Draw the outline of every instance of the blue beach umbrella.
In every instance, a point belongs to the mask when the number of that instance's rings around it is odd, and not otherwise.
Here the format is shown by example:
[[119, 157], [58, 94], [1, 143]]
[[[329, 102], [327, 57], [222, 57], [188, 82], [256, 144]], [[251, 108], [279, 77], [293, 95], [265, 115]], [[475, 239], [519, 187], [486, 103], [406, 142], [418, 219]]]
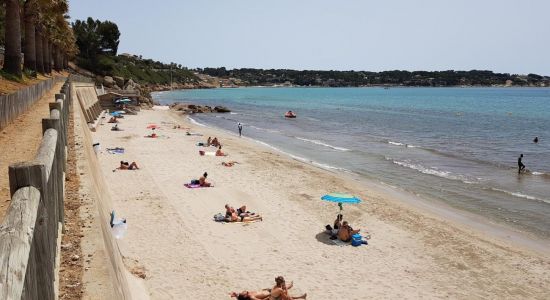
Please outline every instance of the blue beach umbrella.
[[325, 195], [320, 198], [323, 199], [321, 200], [338, 203], [341, 211], [343, 209], [342, 204], [346, 203], [349, 204], [357, 204], [361, 202], [361, 199], [358, 198], [352, 195], [343, 193], [331, 193]]
[[126, 98], [122, 99], [119, 99], [114, 102], [116, 103], [130, 103], [131, 101], [130, 99]]
[[121, 115], [119, 112], [114, 112], [110, 113], [110, 115], [117, 117]]

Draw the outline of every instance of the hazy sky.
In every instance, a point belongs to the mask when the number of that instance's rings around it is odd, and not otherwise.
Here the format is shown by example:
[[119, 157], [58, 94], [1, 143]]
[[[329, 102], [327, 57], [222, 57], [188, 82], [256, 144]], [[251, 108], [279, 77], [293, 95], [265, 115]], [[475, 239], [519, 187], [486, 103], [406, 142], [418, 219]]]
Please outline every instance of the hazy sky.
[[73, 20], [90, 16], [96, 19], [113, 21], [118, 24], [121, 34], [119, 53], [127, 52], [166, 62], [177, 62], [189, 67], [238, 67], [343, 70], [457, 70], [486, 69], [500, 72], [550, 74], [550, 0], [304, 0], [195, 0], [70, 0], [70, 14]]

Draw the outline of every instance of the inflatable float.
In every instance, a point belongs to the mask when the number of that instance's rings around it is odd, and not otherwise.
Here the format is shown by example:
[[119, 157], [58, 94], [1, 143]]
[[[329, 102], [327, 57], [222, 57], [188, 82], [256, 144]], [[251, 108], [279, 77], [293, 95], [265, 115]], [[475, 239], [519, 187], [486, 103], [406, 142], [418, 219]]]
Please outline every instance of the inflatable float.
[[294, 112], [290, 111], [288, 111], [288, 112], [284, 114], [285, 118], [296, 118], [296, 114]]

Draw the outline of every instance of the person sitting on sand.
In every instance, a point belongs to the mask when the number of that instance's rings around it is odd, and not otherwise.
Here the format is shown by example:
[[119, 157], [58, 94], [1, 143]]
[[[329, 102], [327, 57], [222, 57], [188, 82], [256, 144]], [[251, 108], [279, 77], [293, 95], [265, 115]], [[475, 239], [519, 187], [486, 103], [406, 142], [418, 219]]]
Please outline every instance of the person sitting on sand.
[[222, 148], [221, 144], [218, 148], [218, 149], [215, 154], [215, 156], [227, 156], [227, 154], [223, 153], [221, 149], [222, 149]]
[[211, 187], [211, 183], [207, 182], [206, 179], [208, 175], [206, 171], [199, 179], [199, 185], [202, 187]]
[[138, 170], [139, 168], [136, 163], [137, 162], [132, 162], [130, 165], [129, 163], [124, 161], [120, 161], [120, 165], [118, 169], [123, 170]]
[[212, 142], [212, 138], [209, 136], [207, 140], [206, 146], [209, 147], [210, 146]]
[[258, 292], [252, 291], [243, 291], [239, 293], [233, 292], [229, 293], [232, 298], [234, 297], [238, 299], [236, 300], [257, 300], [268, 299], [270, 296], [270, 291], [268, 290], [263, 290]]
[[327, 235], [328, 234], [331, 235], [331, 239], [336, 239], [337, 237], [338, 231], [342, 226], [343, 215], [342, 214], [338, 214], [333, 224], [333, 228], [329, 225], [327, 225], [325, 226]]
[[222, 165], [228, 167], [232, 167], [234, 164], [238, 164], [238, 162], [234, 161], [231, 161], [227, 162], [223, 162], [221, 163]]
[[307, 295], [306, 293], [300, 296], [290, 296], [288, 290], [292, 288], [293, 286], [293, 282], [291, 282], [287, 287], [285, 280], [282, 276], [279, 276], [275, 278], [276, 285], [271, 289], [270, 294], [270, 300], [285, 300], [302, 299], [306, 299]]
[[120, 131], [123, 130], [119, 128], [117, 123], [116, 125], [115, 123], [115, 126], [111, 128], [111, 131]]
[[111, 117], [108, 122], [109, 123], [118, 123], [118, 121], [116, 117]]
[[217, 137], [214, 137], [211, 141], [210, 145], [217, 147], [220, 147], [221, 145], [218, 140]]
[[349, 225], [347, 221], [343, 221], [342, 227], [338, 230], [338, 234], [337, 235], [340, 240], [344, 242], [348, 242], [352, 240], [351, 239], [352, 235], [357, 233], [361, 230], [359, 229], [355, 230]]

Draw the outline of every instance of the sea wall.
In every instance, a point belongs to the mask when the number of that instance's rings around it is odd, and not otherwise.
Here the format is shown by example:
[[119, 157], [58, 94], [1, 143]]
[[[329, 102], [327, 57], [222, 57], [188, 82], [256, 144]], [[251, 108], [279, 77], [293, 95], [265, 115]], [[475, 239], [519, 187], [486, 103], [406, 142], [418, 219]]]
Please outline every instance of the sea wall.
[[[77, 158], [84, 166], [85, 176], [89, 176], [91, 184], [88, 186], [90, 192], [89, 197], [95, 202], [100, 226], [101, 227], [94, 229], [101, 232], [102, 240], [107, 260], [106, 262], [114, 289], [113, 294], [116, 295], [116, 299], [143, 299], [148, 297], [140, 293], [140, 288], [134, 288], [136, 283], [134, 278], [125, 268], [119, 246], [113, 234], [109, 223], [110, 219], [110, 213], [113, 209], [111, 197], [106, 185], [104, 177], [98, 163], [97, 158], [92, 146], [93, 142], [92, 134], [89, 128], [85, 108], [80, 105], [75, 105], [75, 123], [79, 121], [81, 130], [74, 133], [77, 135], [81, 134], [83, 143], [81, 146], [83, 150], [83, 154]], [[76, 82], [71, 91], [72, 95], [76, 100], [77, 94], [85, 98], [81, 99], [83, 103], [88, 103], [93, 106], [97, 101], [97, 95], [89, 93], [79, 93], [79, 89], [90, 90], [89, 86], [80, 82]]]

